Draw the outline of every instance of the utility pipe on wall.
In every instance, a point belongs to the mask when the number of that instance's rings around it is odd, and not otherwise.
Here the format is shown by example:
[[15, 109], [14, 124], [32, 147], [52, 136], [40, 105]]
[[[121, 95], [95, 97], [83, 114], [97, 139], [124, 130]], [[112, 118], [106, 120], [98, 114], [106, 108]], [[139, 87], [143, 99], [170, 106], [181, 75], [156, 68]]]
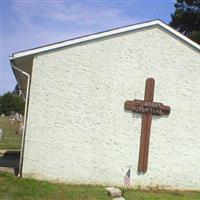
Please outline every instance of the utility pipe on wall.
[[22, 177], [22, 170], [24, 154], [25, 139], [26, 133], [27, 117], [28, 102], [30, 86], [30, 75], [26, 72], [16, 67], [13, 63], [13, 61], [11, 57], [10, 59], [10, 63], [13, 69], [17, 70], [19, 72], [27, 77], [27, 86], [26, 91], [25, 104], [24, 119], [24, 123], [22, 135], [21, 149], [20, 156], [19, 168], [19, 172], [18, 176]]

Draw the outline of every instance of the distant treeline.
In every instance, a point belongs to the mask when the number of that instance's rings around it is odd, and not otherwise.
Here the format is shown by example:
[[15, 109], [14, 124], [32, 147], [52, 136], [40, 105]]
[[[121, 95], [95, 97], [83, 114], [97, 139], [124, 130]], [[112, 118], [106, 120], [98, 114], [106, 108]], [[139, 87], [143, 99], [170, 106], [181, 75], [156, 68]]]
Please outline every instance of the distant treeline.
[[4, 114], [6, 115], [10, 115], [11, 111], [14, 111], [23, 115], [24, 113], [24, 109], [25, 103], [22, 97], [15, 93], [11, 92], [8, 92], [4, 94], [5, 95], [0, 96], [0, 115]]

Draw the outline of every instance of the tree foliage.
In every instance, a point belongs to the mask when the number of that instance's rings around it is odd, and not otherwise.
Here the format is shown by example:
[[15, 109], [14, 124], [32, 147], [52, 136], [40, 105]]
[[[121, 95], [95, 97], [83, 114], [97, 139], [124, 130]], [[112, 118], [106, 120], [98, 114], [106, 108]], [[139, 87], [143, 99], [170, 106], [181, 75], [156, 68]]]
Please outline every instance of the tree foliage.
[[17, 94], [9, 92], [6, 93], [2, 96], [0, 96], [0, 114], [10, 115], [10, 112], [13, 111], [17, 112], [23, 115], [24, 113], [24, 105], [25, 105], [24, 101], [21, 96], [18, 96]]
[[177, 0], [176, 4], [175, 2], [175, 7], [176, 9], [174, 13], [174, 14], [171, 15], [172, 19], [169, 25], [176, 29], [178, 31], [187, 36], [191, 39], [200, 44], [200, 0]]

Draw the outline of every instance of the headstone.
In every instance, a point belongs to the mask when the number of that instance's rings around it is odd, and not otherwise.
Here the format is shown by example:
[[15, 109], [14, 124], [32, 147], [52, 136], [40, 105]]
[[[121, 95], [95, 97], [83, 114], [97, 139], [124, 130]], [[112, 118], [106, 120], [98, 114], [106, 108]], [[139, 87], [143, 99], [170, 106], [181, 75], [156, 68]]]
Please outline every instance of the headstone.
[[23, 130], [23, 126], [24, 128], [23, 123], [24, 122], [20, 122], [19, 134], [22, 134]]
[[9, 120], [11, 127], [14, 123], [15, 119], [13, 116], [10, 116]]
[[1, 127], [0, 129], [0, 140], [2, 140], [3, 135], [3, 131]]
[[6, 114], [1, 114], [1, 117], [4, 117], [5, 115]]
[[11, 111], [10, 113], [10, 117], [14, 117], [15, 115], [15, 111]]
[[14, 117], [17, 122], [21, 121], [20, 120], [20, 117], [19, 113], [15, 113], [15, 116]]
[[12, 126], [15, 120], [15, 111], [11, 111], [10, 114], [10, 118], [9, 119], [11, 127]]
[[23, 118], [22, 114], [19, 114], [20, 122], [23, 122]]

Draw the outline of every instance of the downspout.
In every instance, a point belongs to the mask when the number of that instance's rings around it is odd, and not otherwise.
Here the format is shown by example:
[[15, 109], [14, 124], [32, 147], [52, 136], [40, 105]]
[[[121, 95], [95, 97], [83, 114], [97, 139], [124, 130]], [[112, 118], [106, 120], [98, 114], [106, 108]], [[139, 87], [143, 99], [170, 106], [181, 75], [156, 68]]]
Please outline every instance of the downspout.
[[22, 177], [22, 170], [24, 154], [25, 138], [26, 134], [27, 118], [28, 103], [30, 87], [30, 75], [26, 72], [16, 67], [13, 63], [12, 57], [11, 56], [10, 61], [11, 67], [27, 77], [27, 84], [25, 100], [25, 104], [24, 117], [23, 130], [22, 135], [21, 150], [20, 155], [19, 168], [19, 172], [18, 176], [21, 177]]

